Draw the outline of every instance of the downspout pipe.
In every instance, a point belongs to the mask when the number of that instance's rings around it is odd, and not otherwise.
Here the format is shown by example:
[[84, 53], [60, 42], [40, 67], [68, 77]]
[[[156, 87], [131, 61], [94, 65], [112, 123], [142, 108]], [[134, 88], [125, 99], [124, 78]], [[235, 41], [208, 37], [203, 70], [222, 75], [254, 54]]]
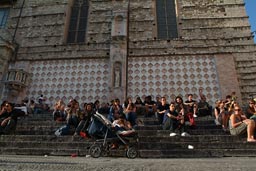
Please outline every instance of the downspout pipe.
[[128, 2], [127, 20], [127, 36], [126, 40], [127, 46], [126, 63], [126, 87], [125, 94], [125, 98], [127, 98], [128, 90], [128, 67], [129, 51], [129, 30], [130, 14], [130, 0]]
[[12, 43], [14, 44], [15, 48], [14, 53], [11, 59], [11, 61], [15, 61], [17, 57], [17, 53], [19, 48], [19, 44], [15, 41], [15, 39], [17, 31], [19, 25], [22, 12], [24, 7], [25, 1], [26, 0], [23, 0], [22, 4], [18, 18], [18, 19], [14, 32], [12, 39]]
[[15, 41], [16, 33], [19, 25], [22, 12], [24, 7], [25, 1], [26, 0], [23, 0], [23, 1], [20, 11], [18, 18], [18, 19], [15, 29], [12, 40], [13, 43]]

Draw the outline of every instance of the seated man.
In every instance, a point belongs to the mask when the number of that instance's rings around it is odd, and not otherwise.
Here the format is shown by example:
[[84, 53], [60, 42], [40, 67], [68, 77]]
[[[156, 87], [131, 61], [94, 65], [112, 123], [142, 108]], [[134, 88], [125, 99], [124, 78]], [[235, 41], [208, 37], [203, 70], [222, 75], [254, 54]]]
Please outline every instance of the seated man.
[[4, 107], [3, 105], [2, 111], [3, 111], [0, 117], [0, 134], [9, 134], [14, 131], [15, 131], [17, 123], [18, 117], [23, 116], [25, 116], [25, 112], [19, 109], [14, 109], [14, 104], [8, 102], [4, 104], [6, 105]]
[[163, 122], [164, 115], [167, 110], [168, 110], [170, 105], [166, 102], [166, 98], [165, 97], [161, 97], [161, 102], [157, 107], [157, 113], [159, 124], [161, 125]]
[[145, 117], [149, 117], [155, 115], [156, 109], [156, 103], [153, 101], [151, 96], [147, 96], [146, 98], [145, 96], [145, 100], [144, 102], [146, 111], [145, 116]]
[[249, 118], [255, 120], [256, 122], [256, 108], [255, 101], [253, 100], [251, 100], [250, 99], [249, 104], [246, 110], [246, 116], [249, 120]]
[[185, 102], [184, 104], [187, 105], [188, 109], [190, 113], [193, 113], [193, 117], [197, 117], [197, 109], [198, 111], [197, 101], [193, 100], [193, 95], [192, 94], [188, 94], [188, 98]]
[[142, 101], [140, 97], [137, 97], [135, 103], [134, 103], [136, 108], [136, 112], [137, 116], [142, 115], [144, 115], [146, 112], [145, 105]]
[[200, 100], [198, 104], [198, 115], [201, 116], [205, 116], [210, 115], [211, 117], [212, 113], [212, 106], [210, 106], [208, 102], [206, 100], [206, 96], [204, 95], [202, 95]]
[[163, 125], [163, 129], [165, 130], [169, 130], [171, 131], [170, 136], [176, 136], [177, 134], [175, 132], [176, 129], [179, 129], [181, 133], [181, 136], [189, 136], [189, 134], [185, 132], [185, 126], [184, 115], [180, 115], [176, 112], [175, 108], [175, 104], [173, 101], [171, 104], [170, 102], [169, 108], [166, 112], [164, 116]]

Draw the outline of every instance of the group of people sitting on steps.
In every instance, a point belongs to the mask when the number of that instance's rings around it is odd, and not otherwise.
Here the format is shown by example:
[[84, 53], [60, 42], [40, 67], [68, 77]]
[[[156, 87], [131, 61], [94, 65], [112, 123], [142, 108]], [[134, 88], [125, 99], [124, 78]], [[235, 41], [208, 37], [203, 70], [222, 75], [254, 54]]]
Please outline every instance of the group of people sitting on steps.
[[[204, 96], [200, 89], [200, 100], [198, 101], [194, 100], [192, 94], [188, 94], [188, 99], [184, 102], [181, 96], [177, 96], [174, 102], [168, 103], [165, 97], [160, 97], [155, 101], [153, 101], [151, 96], [146, 96], [143, 102], [140, 97], [137, 97], [135, 102], [133, 102], [132, 98], [127, 98], [122, 105], [118, 98], [113, 100], [110, 105], [105, 103], [104, 102], [101, 106], [98, 100], [93, 103], [86, 103], [83, 105], [83, 109], [79, 109], [79, 102], [73, 98], [67, 105], [62, 101], [57, 101], [54, 107], [53, 117], [55, 121], [60, 122], [65, 122], [65, 125], [58, 129], [55, 133], [56, 136], [71, 134], [75, 136], [79, 135], [84, 132], [86, 133], [90, 124], [92, 115], [97, 112], [102, 114], [106, 116], [108, 120], [114, 123], [121, 119], [125, 120], [125, 127], [129, 129], [135, 128], [140, 125], [143, 125], [143, 121], [140, 117], [156, 117], [158, 121], [159, 125], [161, 125], [164, 130], [170, 130], [170, 136], [175, 136], [178, 132], [183, 136], [189, 136], [186, 129], [191, 129], [196, 128], [195, 117], [201, 116], [212, 115], [212, 107], [207, 103], [205, 95]], [[73, 130], [73, 133], [69, 132]]]
[[254, 137], [256, 126], [255, 121], [256, 123], [256, 99], [253, 99], [249, 100], [249, 103], [245, 110], [243, 110], [237, 101], [235, 93], [234, 91], [231, 95], [227, 95], [225, 100], [217, 100], [216, 103], [214, 110], [215, 121], [216, 125], [221, 125], [224, 131], [226, 132], [230, 132], [231, 135], [235, 135], [239, 136], [244, 134], [247, 133], [247, 142], [256, 142], [256, 140]]
[[[81, 109], [78, 101], [74, 99], [70, 100], [67, 106], [61, 99], [54, 105], [53, 118], [56, 122], [61, 122], [66, 124], [55, 132], [56, 135], [62, 135], [73, 134], [74, 136], [81, 135], [85, 136], [92, 119], [90, 118], [97, 112], [106, 116], [108, 120], [114, 123], [120, 120], [125, 123], [124, 127], [127, 129], [133, 129], [140, 125], [143, 125], [143, 120], [141, 120], [141, 116], [146, 117], [156, 117], [163, 130], [170, 130], [170, 136], [176, 136], [179, 132], [181, 136], [189, 136], [187, 130], [196, 128], [195, 118], [202, 116], [215, 116], [215, 125], [221, 125], [225, 132], [230, 132], [231, 135], [241, 135], [247, 133], [247, 142], [256, 142], [254, 137], [256, 117], [256, 103], [255, 99], [250, 100], [247, 108], [243, 111], [238, 103], [234, 91], [231, 95], [227, 95], [225, 100], [217, 100], [213, 109], [207, 101], [206, 97], [202, 92], [202, 89], [199, 90], [199, 101], [193, 99], [193, 94], [187, 94], [187, 100], [184, 101], [181, 96], [177, 96], [173, 102], [168, 103], [165, 97], [158, 97], [155, 102], [151, 96], [146, 96], [143, 102], [140, 97], [137, 97], [135, 102], [133, 102], [132, 98], [127, 98], [122, 105], [118, 98], [111, 101], [111, 104], [105, 103], [99, 104], [101, 103], [97, 100], [93, 103], [85, 103]], [[0, 115], [0, 134], [9, 134], [15, 130], [17, 123], [17, 118], [26, 114], [25, 112], [19, 109], [15, 109], [14, 104], [4, 101], [1, 106]]]

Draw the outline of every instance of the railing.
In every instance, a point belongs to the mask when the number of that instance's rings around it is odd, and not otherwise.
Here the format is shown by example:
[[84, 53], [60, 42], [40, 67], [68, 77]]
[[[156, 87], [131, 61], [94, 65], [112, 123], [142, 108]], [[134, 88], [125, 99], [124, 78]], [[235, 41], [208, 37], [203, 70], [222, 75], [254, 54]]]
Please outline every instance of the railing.
[[6, 76], [5, 83], [8, 87], [10, 89], [21, 89], [27, 86], [29, 77], [30, 74], [21, 69], [12, 69], [8, 70], [8, 72]]

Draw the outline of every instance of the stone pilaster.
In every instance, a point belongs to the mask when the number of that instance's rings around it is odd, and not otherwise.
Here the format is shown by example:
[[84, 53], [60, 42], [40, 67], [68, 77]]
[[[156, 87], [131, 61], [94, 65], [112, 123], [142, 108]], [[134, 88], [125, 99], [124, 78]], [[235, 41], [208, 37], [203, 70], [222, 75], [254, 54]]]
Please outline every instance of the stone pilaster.
[[112, 14], [113, 14], [112, 18], [111, 35], [110, 56], [109, 67], [110, 65], [110, 80], [109, 84], [110, 90], [110, 100], [115, 98], [119, 98], [121, 100], [125, 99], [126, 95], [127, 83], [126, 85], [127, 75], [127, 42], [128, 14], [128, 4], [122, 1], [113, 1], [113, 6], [114, 6]]

